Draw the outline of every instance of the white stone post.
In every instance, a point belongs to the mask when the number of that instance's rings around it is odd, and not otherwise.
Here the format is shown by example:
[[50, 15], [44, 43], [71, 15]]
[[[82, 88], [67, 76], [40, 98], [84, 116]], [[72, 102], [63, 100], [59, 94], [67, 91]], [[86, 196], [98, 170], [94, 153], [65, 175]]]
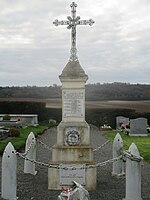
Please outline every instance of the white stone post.
[[[28, 136], [27, 141], [26, 139], [25, 154], [27, 153], [27, 155], [25, 157], [31, 160], [36, 160], [36, 140], [34, 135], [32, 131]], [[34, 175], [36, 175], [37, 171], [35, 171], [35, 163], [32, 162], [26, 159], [25, 158], [24, 167], [24, 173], [28, 173]]]
[[[114, 139], [113, 146], [113, 158], [119, 157], [121, 154], [121, 152], [123, 148], [123, 141], [119, 133], [117, 133]], [[118, 177], [125, 174], [124, 171], [124, 167], [125, 169], [124, 165], [125, 165], [122, 159], [120, 159], [118, 160], [114, 162], [113, 161], [113, 166], [112, 175], [114, 176], [118, 176]]]
[[4, 199], [12, 200], [16, 200], [17, 198], [16, 194], [17, 182], [17, 159], [13, 145], [9, 142], [4, 151], [2, 159], [2, 172], [1, 189], [1, 197]]
[[139, 159], [136, 159], [134, 160], [127, 156], [126, 161], [126, 196], [125, 200], [142, 200], [141, 197], [141, 164], [140, 155], [138, 150], [135, 144], [133, 142], [129, 148], [129, 152], [133, 155], [137, 157], [139, 157]]

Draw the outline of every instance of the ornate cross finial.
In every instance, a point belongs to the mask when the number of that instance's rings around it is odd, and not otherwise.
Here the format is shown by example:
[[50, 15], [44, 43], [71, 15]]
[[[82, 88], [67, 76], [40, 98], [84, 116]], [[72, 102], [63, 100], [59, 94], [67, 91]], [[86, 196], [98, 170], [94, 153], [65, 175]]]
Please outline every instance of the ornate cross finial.
[[55, 26], [62, 25], [68, 25], [67, 28], [70, 29], [71, 29], [71, 50], [70, 53], [71, 51], [70, 59], [68, 60], [73, 61], [78, 61], [77, 55], [76, 42], [76, 26], [79, 25], [88, 25], [92, 26], [94, 22], [92, 19], [86, 20], [80, 20], [80, 18], [78, 15], [76, 18], [76, 10], [77, 4], [74, 2], [72, 2], [70, 6], [71, 8], [71, 16], [68, 16], [67, 19], [69, 20], [62, 20], [60, 21], [56, 19], [53, 23]]

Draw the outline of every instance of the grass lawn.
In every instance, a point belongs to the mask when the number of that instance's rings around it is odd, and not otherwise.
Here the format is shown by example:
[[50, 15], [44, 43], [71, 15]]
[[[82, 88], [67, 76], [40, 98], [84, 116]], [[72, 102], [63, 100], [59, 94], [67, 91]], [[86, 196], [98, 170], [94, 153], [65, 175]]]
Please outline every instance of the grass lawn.
[[[150, 163], [150, 135], [149, 135], [146, 137], [134, 137], [128, 136], [123, 133], [120, 132], [120, 134], [122, 138], [124, 144], [124, 148], [127, 150], [131, 144], [131, 143], [135, 143], [139, 150], [140, 154], [144, 159], [146, 161]], [[113, 141], [113, 140], [116, 135], [118, 131], [108, 131], [110, 132], [105, 132], [103, 135], [108, 139], [112, 141]]]
[[43, 130], [44, 130], [49, 126], [43, 125], [39, 125], [35, 127], [34, 127], [20, 128], [20, 136], [18, 137], [12, 137], [14, 138], [9, 137], [5, 139], [0, 141], [0, 154], [2, 154], [5, 148], [9, 141], [10, 142], [13, 144], [13, 145], [15, 149], [15, 150], [19, 150], [23, 145], [24, 147], [27, 138], [30, 132], [33, 132], [35, 136], [40, 135], [38, 134], [42, 134]]

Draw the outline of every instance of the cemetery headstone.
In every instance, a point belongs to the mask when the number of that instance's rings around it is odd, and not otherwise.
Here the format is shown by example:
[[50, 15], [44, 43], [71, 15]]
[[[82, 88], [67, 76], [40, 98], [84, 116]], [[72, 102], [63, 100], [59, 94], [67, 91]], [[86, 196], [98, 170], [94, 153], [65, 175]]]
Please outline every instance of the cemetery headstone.
[[122, 124], [129, 124], [129, 118], [122, 116], [117, 116], [116, 119], [116, 128], [119, 129], [120, 129]]
[[136, 119], [131, 119], [130, 122], [130, 134], [128, 135], [133, 136], [145, 136], [149, 135], [147, 133], [147, 119], [145, 118], [138, 118]]

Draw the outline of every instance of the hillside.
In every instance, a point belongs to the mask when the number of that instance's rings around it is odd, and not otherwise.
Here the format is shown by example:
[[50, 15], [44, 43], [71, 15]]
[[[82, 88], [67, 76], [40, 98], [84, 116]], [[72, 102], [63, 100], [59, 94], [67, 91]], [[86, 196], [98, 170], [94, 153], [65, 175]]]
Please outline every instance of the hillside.
[[150, 100], [150, 85], [131, 84], [123, 83], [102, 84], [96, 83], [98, 84], [91, 84], [87, 85], [86, 96], [88, 100], [110, 100], [131, 100], [129, 101], [138, 100]]
[[[111, 100], [129, 100], [131, 101], [136, 100], [134, 101], [141, 100], [150, 100], [150, 83], [149, 85], [141, 84], [118, 83], [109, 83], [103, 84], [98, 83], [94, 84], [87, 84], [86, 87], [86, 100], [92, 101]], [[54, 86], [44, 87], [31, 86], [21, 87], [0, 87], [0, 98], [24, 98], [45, 99], [50, 99], [61, 98], [61, 87], [56, 85], [52, 85]]]

